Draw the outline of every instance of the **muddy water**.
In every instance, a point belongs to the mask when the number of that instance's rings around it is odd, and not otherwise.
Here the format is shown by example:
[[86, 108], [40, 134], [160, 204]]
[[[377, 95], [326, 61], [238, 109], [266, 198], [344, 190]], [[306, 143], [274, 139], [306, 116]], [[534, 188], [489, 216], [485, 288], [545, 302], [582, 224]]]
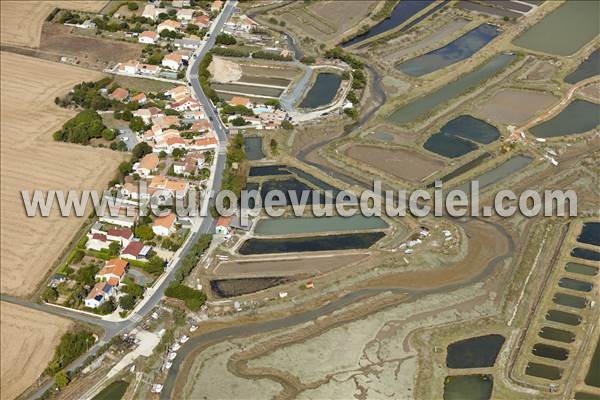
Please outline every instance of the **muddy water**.
[[548, 358], [561, 361], [567, 359], [569, 355], [569, 351], [561, 347], [554, 346], [541, 343], [538, 343], [533, 346], [532, 353], [539, 357]]
[[586, 265], [577, 263], [567, 263], [566, 267], [565, 265], [565, 270], [568, 272], [574, 273], [587, 276], [594, 276], [598, 274], [598, 268], [593, 266]]
[[[531, 163], [533, 159], [531, 157], [523, 155], [517, 155], [504, 162], [504, 163], [493, 169], [473, 178], [472, 180], [477, 180], [479, 183], [480, 190], [482, 190], [486, 187], [496, 183], [503, 179], [524, 168]], [[468, 194], [470, 193], [470, 182], [465, 182], [465, 183], [455, 188], [456, 189], [461, 190]]]
[[459, 37], [445, 46], [397, 65], [396, 68], [408, 75], [413, 76], [421, 76], [443, 68], [470, 57], [492, 40], [500, 33], [497, 27], [487, 23], [479, 26]]
[[600, 339], [596, 345], [594, 354], [592, 358], [588, 372], [585, 379], [585, 384], [596, 387], [600, 387]]
[[592, 52], [588, 58], [577, 67], [577, 69], [565, 77], [565, 82], [573, 84], [586, 79], [595, 75], [600, 74], [600, 48]]
[[265, 277], [263, 278], [249, 278], [229, 279], [211, 280], [210, 283], [212, 292], [219, 297], [225, 298], [239, 296], [263, 290], [293, 281], [293, 278], [283, 277]]
[[323, 236], [306, 237], [279, 239], [260, 239], [252, 238], [244, 242], [238, 252], [243, 255], [267, 254], [276, 253], [299, 252], [308, 252], [337, 250], [360, 249], [368, 248], [386, 235], [381, 232], [367, 232], [369, 233], [346, 234]]
[[316, 108], [330, 103], [334, 98], [340, 86], [342, 79], [340, 75], [333, 73], [319, 73], [315, 82], [300, 104], [300, 107], [305, 108]]
[[564, 136], [585, 133], [599, 126], [600, 124], [600, 105], [585, 100], [577, 99], [574, 100], [558, 114], [551, 119], [546, 121], [531, 128], [529, 131], [537, 137], [545, 138], [550, 137]]
[[593, 284], [591, 283], [565, 277], [564, 277], [559, 280], [558, 286], [564, 288], [571, 289], [577, 291], [585, 292], [589, 292], [593, 289]]
[[118, 400], [122, 399], [128, 387], [129, 383], [125, 381], [117, 381], [112, 383], [95, 396], [92, 400]]
[[580, 325], [581, 321], [581, 317], [576, 314], [566, 312], [558, 310], [549, 310], [546, 315], [546, 320], [572, 326], [576, 326]]
[[575, 339], [575, 334], [569, 331], [554, 328], [550, 327], [544, 327], [539, 331], [539, 336], [546, 339], [557, 341], [565, 343], [572, 343]]
[[455, 342], [449, 345], [447, 349], [447, 353], [446, 364], [448, 368], [477, 368], [492, 367], [503, 344], [505, 339], [502, 335], [494, 334], [476, 337]]
[[264, 158], [265, 156], [262, 150], [262, 137], [245, 137], [244, 142], [244, 148], [246, 155], [247, 160], [259, 160]]
[[388, 117], [389, 121], [401, 125], [413, 122], [455, 97], [460, 95], [476, 87], [510, 64], [516, 59], [516, 55], [500, 53], [494, 56], [483, 65], [475, 70], [460, 77], [456, 80], [432, 93], [417, 99], [399, 108]]
[[361, 214], [357, 214], [351, 217], [334, 216], [330, 217], [283, 218], [260, 220], [257, 224], [255, 232], [261, 235], [274, 235], [297, 234], [343, 231], [363, 230], [370, 229], [383, 229], [388, 227], [387, 223], [378, 217], [367, 217]]
[[[436, 180], [441, 180], [442, 182], [446, 182], [457, 177], [470, 170], [476, 167], [491, 157], [491, 153], [484, 153], [476, 158], [462, 165], [446, 175]], [[435, 180], [426, 186], [431, 189], [435, 184]]]
[[568, 1], [527, 30], [512, 42], [517, 45], [529, 49], [557, 55], [567, 56], [573, 54], [599, 34], [598, 14], [600, 16], [600, 2], [594, 1]]
[[561, 378], [563, 370], [560, 368], [545, 364], [529, 362], [527, 366], [525, 373], [528, 375], [546, 379], [551, 380], [557, 380]]
[[574, 308], [581, 309], [585, 308], [589, 302], [584, 298], [563, 293], [555, 293], [552, 299], [554, 303], [568, 307]]
[[491, 398], [493, 387], [493, 379], [492, 375], [463, 375], [459, 376], [447, 376], [444, 383], [444, 389], [443, 400], [463, 400], [467, 399], [472, 400], [487, 400]]

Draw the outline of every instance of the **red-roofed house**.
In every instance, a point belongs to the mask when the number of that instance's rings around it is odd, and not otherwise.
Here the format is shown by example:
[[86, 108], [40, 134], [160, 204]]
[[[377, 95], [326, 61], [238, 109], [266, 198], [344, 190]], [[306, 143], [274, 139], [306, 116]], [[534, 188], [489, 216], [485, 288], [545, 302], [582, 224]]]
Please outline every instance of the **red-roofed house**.
[[180, 29], [181, 25], [180, 23], [174, 20], [165, 20], [157, 26], [157, 31], [159, 34], [164, 30], [168, 30], [174, 32]]
[[155, 32], [151, 31], [145, 31], [141, 33], [140, 33], [138, 37], [138, 41], [139, 43], [150, 44], [155, 44], [159, 37], [159, 34]]
[[[134, 260], [143, 259], [143, 253], [144, 247], [150, 247], [145, 245], [140, 241], [132, 241], [129, 245], [124, 248], [121, 253], [121, 258]], [[147, 254], [147, 250], [145, 253]]]
[[131, 230], [127, 228], [114, 228], [108, 230], [106, 236], [109, 241], [114, 241], [118, 243], [123, 246], [127, 246], [133, 238], [133, 234]]
[[224, 217], [226, 216], [220, 216], [217, 222], [216, 227], [216, 233], [219, 234], [224, 235], [228, 235], [230, 232], [230, 226], [232, 218], [232, 216]]
[[104, 249], [108, 249], [111, 242], [108, 240], [106, 235], [101, 233], [88, 233], [87, 235], [88, 239], [85, 245], [87, 249], [99, 251]]
[[140, 104], [144, 104], [147, 100], [147, 96], [144, 94], [146, 93], [139, 93], [131, 98], [131, 101], [134, 101], [139, 103]]
[[121, 101], [125, 101], [129, 96], [129, 91], [123, 88], [116, 88], [109, 96], [109, 98], [114, 100]]
[[153, 222], [152, 229], [155, 234], [161, 236], [168, 236], [173, 233], [174, 233], [176, 229], [175, 225], [177, 220], [175, 213], [170, 213], [163, 217], [159, 217]]
[[119, 258], [117, 258], [106, 261], [105, 266], [94, 276], [101, 281], [107, 281], [114, 286], [118, 286], [121, 280], [124, 276], [127, 270], [128, 262]]
[[134, 171], [143, 177], [147, 177], [156, 171], [160, 162], [158, 155], [154, 153], [151, 153], [144, 156], [140, 161]]
[[206, 15], [201, 15], [197, 16], [192, 19], [191, 23], [200, 27], [201, 28], [207, 27], [210, 21], [209, 17]]
[[249, 98], [238, 96], [233, 96], [227, 103], [233, 106], [237, 106], [240, 105], [248, 108], [252, 108], [252, 104]]

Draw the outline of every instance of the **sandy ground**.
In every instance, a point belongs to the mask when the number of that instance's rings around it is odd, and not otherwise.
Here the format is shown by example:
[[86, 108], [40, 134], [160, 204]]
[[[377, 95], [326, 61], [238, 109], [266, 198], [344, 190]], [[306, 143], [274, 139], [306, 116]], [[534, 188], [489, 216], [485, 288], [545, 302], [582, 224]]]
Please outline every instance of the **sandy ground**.
[[419, 181], [444, 167], [444, 162], [426, 156], [415, 152], [401, 149], [388, 149], [379, 147], [364, 145], [354, 145], [345, 150], [345, 155], [382, 171], [393, 176], [415, 182]]
[[219, 276], [238, 276], [273, 276], [290, 275], [306, 273], [324, 273], [332, 270], [358, 261], [367, 256], [364, 254], [346, 254], [341, 255], [284, 260], [262, 261], [249, 261], [243, 262], [237, 261], [223, 262], [216, 266], [213, 273]]
[[94, 0], [60, 1], [54, 0], [50, 1], [20, 0], [1, 0], [0, 5], [1, 24], [0, 41], [4, 44], [8, 44], [29, 47], [39, 47], [41, 32], [43, 22], [51, 11], [56, 7], [93, 12], [99, 12], [107, 2], [106, 0]]
[[551, 94], [537, 91], [530, 91], [510, 88], [501, 90], [485, 101], [478, 106], [475, 111], [475, 115], [481, 118], [488, 119], [497, 123], [518, 126], [526, 122], [539, 112], [544, 111], [552, 105], [558, 102], [558, 98]]
[[219, 57], [213, 57], [213, 60], [209, 66], [209, 71], [212, 76], [212, 80], [216, 82], [223, 83], [238, 81], [242, 75], [242, 70], [239, 64], [235, 62]]
[[101, 74], [65, 65], [3, 52], [1, 56], [1, 168], [2, 172], [1, 191], [1, 221], [0, 225], [1, 241], [0, 250], [2, 265], [0, 291], [16, 295], [32, 294], [84, 221], [81, 217], [61, 218], [56, 211], [48, 218], [28, 218], [24, 211], [20, 190], [49, 189], [103, 189], [116, 172], [116, 165], [127, 155], [107, 150], [54, 142], [51, 135], [66, 120], [76, 113], [58, 108], [53, 102], [55, 96], [63, 95], [75, 84], [85, 80], [100, 79]]
[[1, 352], [0, 387], [1, 399], [11, 399], [15, 398], [32, 384], [43, 372], [54, 353], [55, 348], [61, 337], [73, 324], [68, 320], [63, 319], [9, 303], [0, 302], [0, 332], [1, 336], [0, 345]]

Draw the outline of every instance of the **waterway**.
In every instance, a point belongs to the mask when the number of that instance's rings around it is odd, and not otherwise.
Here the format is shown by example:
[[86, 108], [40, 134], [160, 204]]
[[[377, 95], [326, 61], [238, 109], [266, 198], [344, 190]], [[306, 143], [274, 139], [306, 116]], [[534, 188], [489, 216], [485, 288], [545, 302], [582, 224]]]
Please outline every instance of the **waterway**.
[[446, 364], [448, 368], [481, 368], [494, 366], [498, 354], [505, 340], [502, 335], [495, 334], [491, 334], [458, 341], [453, 343], [448, 346], [447, 351]]
[[456, 80], [435, 91], [432, 93], [417, 99], [395, 110], [388, 118], [390, 121], [399, 125], [410, 123], [424, 116], [430, 112], [453, 98], [466, 92], [476, 87], [506, 67], [516, 59], [516, 55], [501, 53], [494, 56], [479, 68], [460, 77]]
[[300, 108], [317, 108], [331, 103], [335, 96], [340, 86], [342, 79], [341, 75], [335, 73], [323, 72], [318, 74], [315, 82], [306, 95], [300, 104]]
[[386, 235], [382, 232], [369, 232], [365, 233], [343, 234], [337, 235], [304, 237], [294, 238], [264, 239], [252, 238], [244, 242], [238, 252], [243, 255], [269, 254], [274, 253], [301, 252], [309, 252], [339, 250], [360, 249], [368, 248]]
[[341, 44], [342, 47], [348, 47], [375, 36], [398, 27], [413, 16], [433, 3], [433, 0], [402, 0], [393, 9], [389, 17], [381, 21], [372, 27], [366, 32], [351, 39]]
[[442, 47], [417, 57], [401, 63], [395, 67], [407, 75], [419, 77], [446, 67], [470, 57], [501, 33], [495, 25], [485, 23], [464, 34], [453, 41]]
[[599, 34], [598, 14], [600, 16], [600, 2], [594, 1], [568, 1], [527, 30], [512, 42], [517, 45], [532, 50], [563, 56], [568, 56], [574, 53]]
[[566, 76], [564, 80], [567, 83], [574, 84], [581, 81], [593, 76], [600, 74], [600, 48], [592, 52], [584, 62], [583, 62], [571, 73]]
[[263, 219], [258, 222], [255, 230], [256, 234], [265, 235], [303, 234], [312, 233], [374, 229], [383, 229], [388, 227], [387, 223], [379, 217], [367, 217], [361, 214], [356, 214], [351, 217], [344, 217], [340, 216], [324, 217], [289, 218]]
[[558, 114], [549, 120], [530, 128], [531, 133], [538, 137], [544, 138], [578, 134], [587, 132], [599, 126], [600, 124], [600, 104], [593, 103], [585, 100], [575, 99]]

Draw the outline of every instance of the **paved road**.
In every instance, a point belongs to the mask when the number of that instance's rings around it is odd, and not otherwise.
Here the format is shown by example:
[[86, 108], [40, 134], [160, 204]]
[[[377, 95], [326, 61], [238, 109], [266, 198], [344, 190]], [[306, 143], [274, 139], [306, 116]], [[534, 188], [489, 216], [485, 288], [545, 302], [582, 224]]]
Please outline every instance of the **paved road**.
[[[174, 279], [174, 273], [178, 268], [185, 257], [201, 235], [214, 232], [215, 221], [208, 212], [206, 217], [203, 217], [182, 248], [179, 257], [171, 262], [164, 279], [153, 291], [151, 295], [139, 309], [132, 313], [129, 319], [124, 321], [108, 321], [92, 316], [66, 309], [44, 304], [39, 304], [26, 300], [6, 295], [0, 295], [0, 300], [27, 307], [52, 314], [99, 326], [104, 329], [104, 334], [97, 344], [68, 367], [67, 371], [73, 371], [81, 366], [87, 358], [94, 355], [102, 345], [117, 335], [130, 331], [158, 305], [164, 295], [164, 291]], [[193, 94], [203, 106], [212, 123], [219, 142], [219, 147], [216, 151], [212, 185], [213, 190], [220, 190], [223, 171], [225, 166], [226, 156], [227, 130], [222, 124], [215, 109], [210, 101], [202, 91], [198, 79], [198, 70], [201, 59], [214, 45], [216, 35], [222, 28], [233, 12], [237, 1], [228, 1], [223, 10], [211, 27], [210, 36], [201, 48], [195, 52], [196, 56], [193, 61], [188, 67], [187, 74]], [[54, 383], [50, 381], [38, 389], [31, 397], [39, 399]]]
[[123, 140], [123, 138], [127, 138], [128, 139], [124, 141], [127, 147], [127, 150], [130, 151], [135, 147], [135, 145], [139, 143], [139, 140], [137, 136], [131, 129], [127, 128], [119, 128], [120, 134], [118, 138], [119, 140]]

